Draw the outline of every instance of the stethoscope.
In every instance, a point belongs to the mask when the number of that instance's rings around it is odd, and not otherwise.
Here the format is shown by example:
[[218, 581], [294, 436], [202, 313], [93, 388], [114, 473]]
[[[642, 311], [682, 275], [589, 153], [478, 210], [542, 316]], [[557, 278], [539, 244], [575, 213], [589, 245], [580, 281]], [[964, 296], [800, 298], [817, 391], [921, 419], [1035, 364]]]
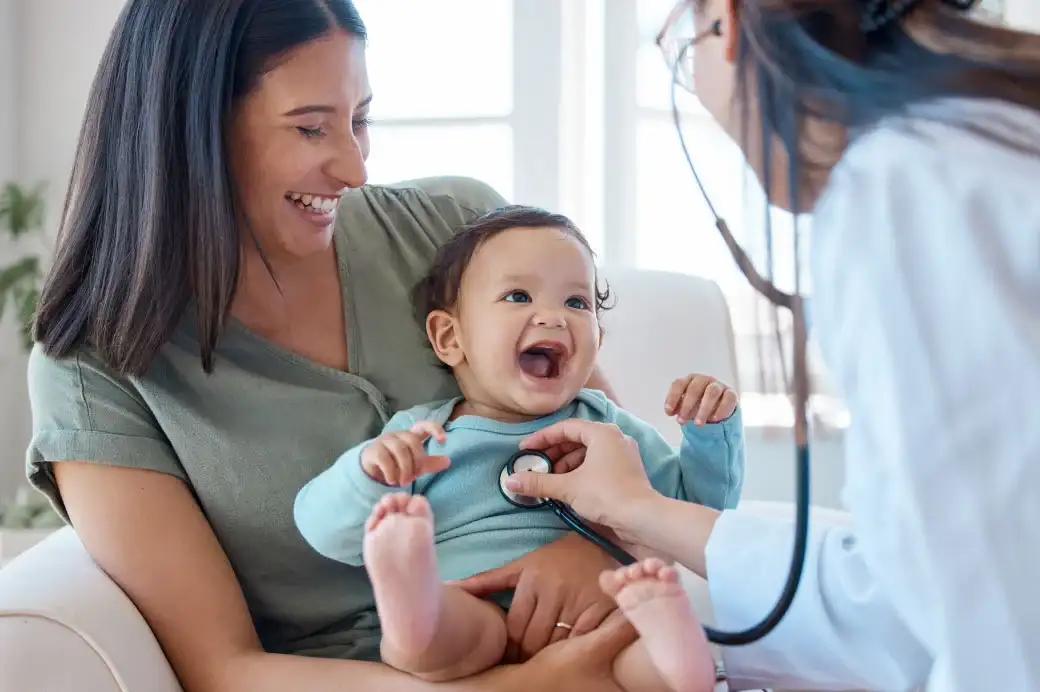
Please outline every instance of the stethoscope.
[[[793, 362], [796, 456], [796, 508], [795, 537], [787, 580], [775, 605], [758, 624], [741, 631], [726, 632], [705, 626], [704, 631], [709, 642], [725, 646], [745, 645], [759, 640], [772, 631], [785, 615], [793, 602], [803, 572], [807, 543], [809, 518], [810, 474], [807, 409], [809, 387], [806, 357], [806, 324], [803, 299], [796, 288], [794, 293], [785, 293], [759, 274], [750, 258], [732, 235], [725, 220], [716, 212], [695, 169], [682, 131], [676, 93], [680, 65], [687, 52], [700, 38], [721, 34], [721, 22], [715, 21], [701, 36], [688, 40], [675, 59], [671, 92], [672, 114], [682, 149], [691, 172], [736, 263], [754, 289], [775, 306], [790, 309], [793, 315], [794, 335]], [[570, 507], [554, 499], [519, 496], [505, 488], [506, 479], [515, 472], [552, 473], [552, 463], [547, 456], [538, 452], [525, 450], [517, 453], [508, 459], [500, 475], [500, 490], [507, 501], [520, 508], [531, 509], [549, 508], [572, 530], [602, 548], [623, 566], [636, 562], [633, 556], [586, 525]]]

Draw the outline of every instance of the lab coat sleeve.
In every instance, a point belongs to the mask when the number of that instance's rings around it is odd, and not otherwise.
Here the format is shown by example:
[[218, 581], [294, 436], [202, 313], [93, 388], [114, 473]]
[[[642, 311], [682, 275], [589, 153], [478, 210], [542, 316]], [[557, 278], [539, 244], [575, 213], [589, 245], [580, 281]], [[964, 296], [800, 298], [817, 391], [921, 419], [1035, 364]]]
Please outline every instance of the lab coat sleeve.
[[735, 507], [740, 497], [745, 469], [745, 452], [741, 409], [739, 408], [725, 421], [698, 426], [690, 422], [683, 426], [683, 441], [678, 449], [672, 446], [653, 426], [622, 409], [616, 409], [614, 421], [622, 431], [636, 441], [652, 486], [663, 495], [720, 509]]
[[[721, 650], [732, 691], [764, 688], [838, 690], [863, 689], [903, 691], [915, 689], [925, 679], [931, 660], [905, 626], [866, 567], [857, 540], [849, 527], [814, 524], [811, 529], [803, 575], [793, 605], [774, 631], [756, 643]], [[716, 524], [707, 548], [708, 587], [717, 627], [725, 631], [741, 630], [757, 624], [774, 606], [786, 580], [794, 538], [794, 523], [745, 514], [739, 510], [723, 512]]]
[[[414, 484], [405, 488], [385, 485], [371, 478], [363, 471], [360, 461], [361, 452], [374, 440], [368, 440], [348, 450], [333, 462], [331, 466], [308, 482], [297, 494], [294, 504], [294, 520], [301, 535], [317, 552], [328, 558], [354, 566], [363, 566], [364, 525], [376, 503], [386, 495], [395, 492], [412, 492]], [[391, 418], [380, 434], [410, 428], [416, 421], [408, 411], [402, 411]]]

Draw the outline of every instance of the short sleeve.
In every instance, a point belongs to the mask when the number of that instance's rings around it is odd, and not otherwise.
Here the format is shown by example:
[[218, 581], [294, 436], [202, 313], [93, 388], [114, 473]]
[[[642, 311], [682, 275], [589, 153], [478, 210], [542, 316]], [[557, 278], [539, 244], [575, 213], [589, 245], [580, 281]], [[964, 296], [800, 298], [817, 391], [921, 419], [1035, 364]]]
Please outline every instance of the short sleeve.
[[158, 471], [187, 481], [186, 473], [147, 405], [130, 381], [115, 374], [92, 356], [83, 351], [62, 360], [47, 356], [37, 343], [30, 355], [28, 367], [28, 388], [32, 418], [32, 437], [26, 454], [27, 476], [31, 484], [47, 496], [64, 519], [68, 517], [55, 484], [51, 462], [84, 461]]
[[507, 200], [491, 186], [477, 179], [461, 176], [440, 176], [409, 181], [399, 185], [419, 188], [439, 206], [447, 205], [450, 209], [441, 208], [441, 212], [447, 217], [457, 216], [460, 224], [464, 224], [487, 212], [508, 205]]

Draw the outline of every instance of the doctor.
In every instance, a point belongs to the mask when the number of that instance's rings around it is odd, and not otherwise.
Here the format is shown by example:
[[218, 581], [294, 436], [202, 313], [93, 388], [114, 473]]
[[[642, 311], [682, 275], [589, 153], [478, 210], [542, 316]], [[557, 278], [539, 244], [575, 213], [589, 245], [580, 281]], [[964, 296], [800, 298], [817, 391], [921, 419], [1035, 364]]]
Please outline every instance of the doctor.
[[[956, 0], [706, 0], [681, 4], [664, 34], [666, 46], [687, 12], [696, 32], [685, 36], [695, 55], [697, 95], [741, 147], [774, 204], [813, 215], [813, 320], [826, 363], [842, 390], [853, 420], [846, 437], [847, 501], [856, 529], [813, 526], [802, 584], [784, 621], [760, 642], [722, 651], [733, 690], [754, 687], [909, 690], [925, 684], [930, 692], [1040, 691], [1040, 102], [1040, 37], [975, 23]], [[677, 502], [654, 494], [642, 472], [636, 448], [614, 428], [568, 420], [529, 439], [532, 449], [572, 440], [588, 447], [585, 465], [565, 475], [518, 474], [514, 488], [523, 494], [561, 499], [585, 517], [615, 529], [620, 538], [665, 553], [707, 578], [718, 627], [739, 630], [758, 622], [775, 603], [789, 566], [792, 524]]]

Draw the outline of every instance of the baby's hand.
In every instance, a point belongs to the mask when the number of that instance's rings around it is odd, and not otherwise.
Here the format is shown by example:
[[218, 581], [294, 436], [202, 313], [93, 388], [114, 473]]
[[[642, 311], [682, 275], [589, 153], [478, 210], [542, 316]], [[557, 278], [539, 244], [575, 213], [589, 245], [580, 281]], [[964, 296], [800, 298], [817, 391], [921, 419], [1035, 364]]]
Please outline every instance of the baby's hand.
[[737, 394], [731, 389], [714, 378], [706, 375], [692, 374], [678, 379], [673, 382], [667, 395], [664, 407], [667, 416], [676, 416], [680, 425], [684, 424], [692, 419], [696, 425], [720, 422], [730, 417], [737, 408], [738, 401]]
[[360, 458], [362, 469], [372, 479], [390, 486], [405, 486], [424, 475], [445, 470], [450, 466], [450, 459], [444, 455], [432, 456], [428, 455], [424, 447], [424, 441], [431, 436], [442, 443], [446, 438], [445, 430], [439, 424], [428, 421], [419, 421], [408, 430], [393, 431], [380, 436], [363, 449]]

